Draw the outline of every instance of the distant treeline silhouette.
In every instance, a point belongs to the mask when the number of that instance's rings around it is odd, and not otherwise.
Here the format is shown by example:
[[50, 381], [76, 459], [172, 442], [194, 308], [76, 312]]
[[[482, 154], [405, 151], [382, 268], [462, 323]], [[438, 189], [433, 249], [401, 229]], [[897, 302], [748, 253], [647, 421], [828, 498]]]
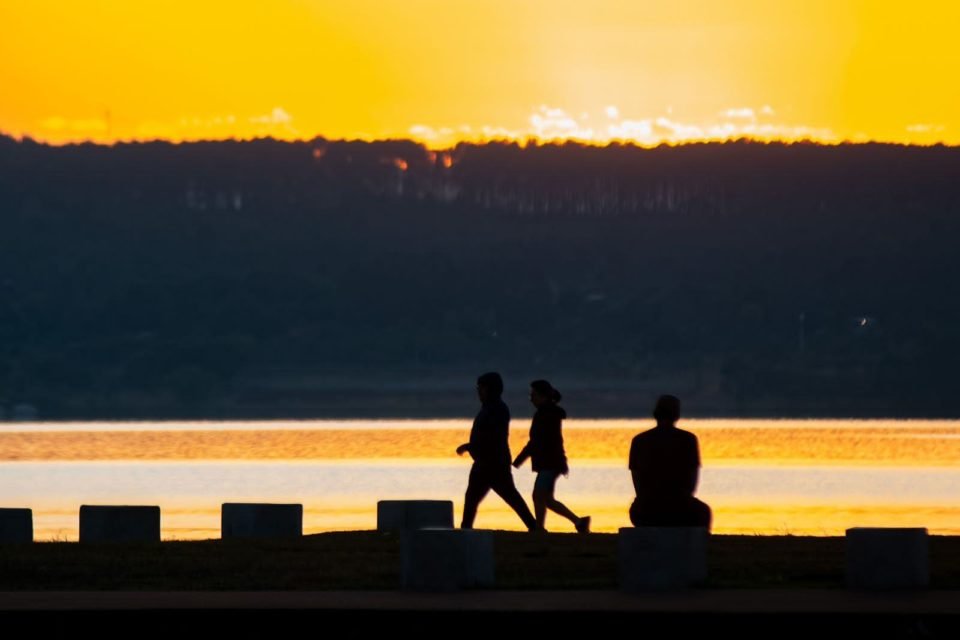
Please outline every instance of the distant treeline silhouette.
[[[413, 142], [273, 141], [51, 146], [0, 137], [0, 407], [33, 402], [44, 416], [332, 413], [444, 413], [461, 411], [465, 398], [428, 393], [483, 367], [558, 380], [579, 415], [645, 412], [656, 391], [669, 385], [702, 411], [719, 414], [959, 415], [955, 378], [960, 348], [960, 149], [948, 147], [735, 143], [641, 149], [630, 146], [467, 144], [436, 154]], [[387, 395], [371, 401], [370, 389]]]

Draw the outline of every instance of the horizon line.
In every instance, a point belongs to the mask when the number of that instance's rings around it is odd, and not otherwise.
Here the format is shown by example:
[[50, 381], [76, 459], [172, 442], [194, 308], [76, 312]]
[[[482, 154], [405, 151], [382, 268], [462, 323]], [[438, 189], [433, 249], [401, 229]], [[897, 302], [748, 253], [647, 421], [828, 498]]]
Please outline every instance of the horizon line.
[[649, 144], [632, 139], [595, 140], [571, 136], [495, 136], [459, 139], [452, 144], [432, 146], [429, 141], [413, 136], [383, 136], [327, 137], [320, 135], [309, 137], [279, 137], [271, 135], [262, 136], [177, 139], [159, 137], [149, 138], [130, 138], [105, 141], [89, 138], [64, 141], [54, 141], [26, 134], [20, 135], [0, 130], [0, 136], [20, 144], [25, 143], [54, 148], [90, 146], [108, 148], [137, 145], [166, 144], [176, 146], [196, 144], [273, 142], [289, 144], [332, 143], [413, 143], [429, 151], [448, 151], [466, 146], [486, 146], [499, 145], [526, 148], [571, 146], [601, 149], [613, 147], [646, 150], [695, 146], [748, 144], [768, 146], [808, 146], [827, 147], [882, 146], [912, 148], [934, 148], [959, 149], [960, 145], [941, 141], [926, 143], [893, 141], [878, 139], [841, 139], [831, 140], [812, 137], [769, 137], [744, 135], [719, 138], [709, 137], [676, 141], [664, 140]]

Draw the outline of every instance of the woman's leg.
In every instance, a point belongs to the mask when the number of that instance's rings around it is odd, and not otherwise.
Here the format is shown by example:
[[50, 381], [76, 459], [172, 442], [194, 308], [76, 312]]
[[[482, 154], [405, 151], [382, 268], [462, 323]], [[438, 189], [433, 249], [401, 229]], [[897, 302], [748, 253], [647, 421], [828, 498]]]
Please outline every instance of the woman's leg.
[[557, 473], [550, 471], [539, 471], [535, 480], [532, 496], [537, 523], [539, 528], [545, 530], [545, 523], [546, 513], [549, 501], [552, 499], [553, 487], [556, 481]]
[[547, 507], [547, 496], [536, 490], [535, 487], [532, 496], [534, 507], [534, 511], [538, 527], [541, 530], [545, 529], [545, 522]]
[[547, 507], [556, 513], [565, 517], [575, 525], [579, 523], [580, 518], [576, 515], [566, 506], [551, 496], [547, 502]]
[[[555, 486], [559, 473], [552, 471], [543, 471], [538, 474], [534, 489], [534, 502], [537, 513], [538, 522], [543, 525], [547, 508], [565, 517], [575, 525], [579, 524], [581, 519], [562, 503], [554, 498]], [[542, 517], [540, 511], [542, 507]]]

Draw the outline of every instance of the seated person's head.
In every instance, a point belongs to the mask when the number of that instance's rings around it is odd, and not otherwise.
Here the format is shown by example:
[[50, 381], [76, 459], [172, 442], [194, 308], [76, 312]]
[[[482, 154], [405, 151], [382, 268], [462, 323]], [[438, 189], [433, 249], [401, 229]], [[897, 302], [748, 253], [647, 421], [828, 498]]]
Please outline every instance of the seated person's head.
[[658, 424], [674, 424], [680, 418], [680, 402], [677, 397], [670, 395], [661, 395], [658, 399], [655, 407], [653, 411], [653, 416], [656, 420]]

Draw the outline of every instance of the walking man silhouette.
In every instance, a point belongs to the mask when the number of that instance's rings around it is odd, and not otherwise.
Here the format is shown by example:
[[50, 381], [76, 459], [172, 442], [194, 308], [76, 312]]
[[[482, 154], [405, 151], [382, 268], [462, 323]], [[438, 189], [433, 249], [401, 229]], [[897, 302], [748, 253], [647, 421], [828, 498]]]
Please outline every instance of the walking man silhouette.
[[494, 371], [482, 375], [478, 378], [476, 389], [482, 406], [473, 423], [469, 442], [459, 446], [456, 451], [459, 456], [469, 452], [473, 460], [465, 496], [461, 529], [472, 529], [479, 504], [491, 489], [501, 497], [517, 514], [530, 531], [537, 530], [537, 522], [526, 503], [516, 488], [513, 480], [511, 464], [512, 460], [508, 442], [510, 414], [507, 405], [502, 401], [503, 383], [501, 376]]

